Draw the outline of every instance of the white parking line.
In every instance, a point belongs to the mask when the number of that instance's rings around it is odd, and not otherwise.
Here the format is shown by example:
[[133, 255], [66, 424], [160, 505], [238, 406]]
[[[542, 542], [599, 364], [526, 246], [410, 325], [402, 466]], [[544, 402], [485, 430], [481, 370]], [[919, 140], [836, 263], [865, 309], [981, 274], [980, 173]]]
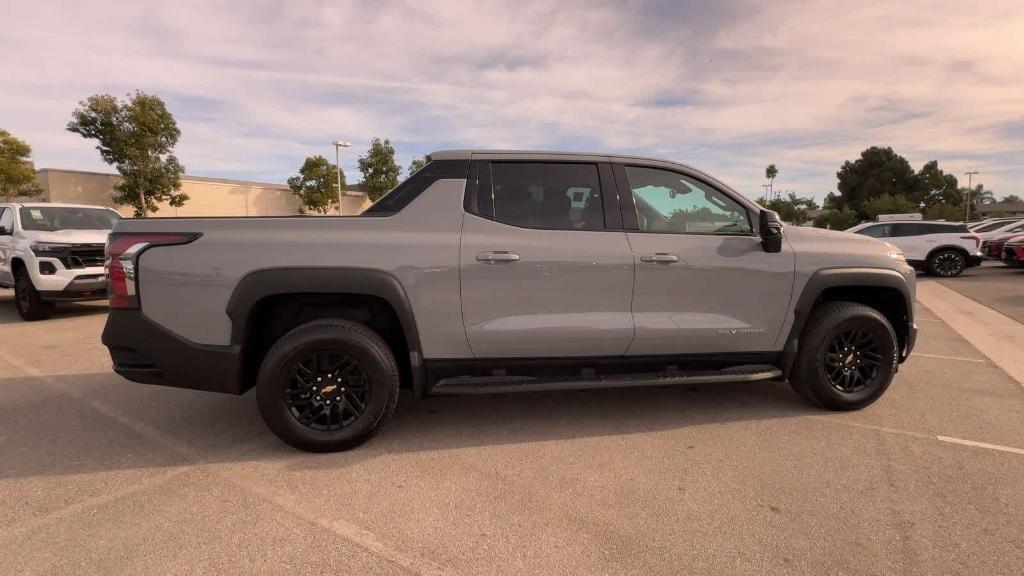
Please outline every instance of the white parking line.
[[986, 443], [967, 440], [944, 436], [936, 436], [937, 439], [941, 441], [975, 447], [983, 448], [992, 450], [1001, 451], [1024, 455], [1024, 449], [1015, 448], [1011, 447]]
[[985, 359], [970, 358], [949, 356], [927, 354], [914, 352], [910, 355], [913, 357], [923, 357], [944, 359], [953, 360], [973, 362], [984, 363], [989, 363], [989, 361]]
[[957, 438], [940, 435], [934, 435], [911, 431], [886, 427], [851, 421], [845, 419], [827, 416], [816, 416], [812, 415], [807, 417], [813, 419], [865, 429], [892, 434], [915, 437], [916, 438], [936, 440], [943, 442], [1016, 454], [1024, 455], [1024, 449]]

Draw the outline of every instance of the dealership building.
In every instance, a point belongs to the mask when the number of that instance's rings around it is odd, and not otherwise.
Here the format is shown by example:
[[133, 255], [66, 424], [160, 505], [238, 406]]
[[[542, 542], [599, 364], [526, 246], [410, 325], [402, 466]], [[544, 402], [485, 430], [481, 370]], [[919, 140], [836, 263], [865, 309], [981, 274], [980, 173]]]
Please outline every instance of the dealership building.
[[[294, 215], [300, 213], [300, 205], [288, 185], [184, 175], [181, 179], [181, 191], [190, 197], [183, 207], [171, 207], [165, 203], [159, 204], [159, 210], [147, 215], [153, 217], [234, 216], [273, 216]], [[127, 217], [132, 215], [132, 208], [118, 205], [113, 204], [114, 187], [121, 178], [115, 174], [60, 169], [42, 168], [35, 173], [43, 193], [30, 200], [58, 203], [75, 203], [112, 207]], [[365, 193], [355, 190], [347, 190], [342, 200], [340, 214], [360, 214], [370, 203]]]

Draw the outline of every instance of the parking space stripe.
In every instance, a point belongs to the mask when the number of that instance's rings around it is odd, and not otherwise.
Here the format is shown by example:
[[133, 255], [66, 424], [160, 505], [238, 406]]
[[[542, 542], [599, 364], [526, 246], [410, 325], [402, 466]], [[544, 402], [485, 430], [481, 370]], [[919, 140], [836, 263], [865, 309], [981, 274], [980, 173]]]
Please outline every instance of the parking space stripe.
[[807, 418], [839, 424], [891, 434], [895, 434], [923, 439], [936, 440], [942, 442], [1017, 454], [1024, 455], [1024, 449], [1015, 448], [1006, 446], [962, 439], [940, 435], [934, 435], [906, 430], [898, 429], [851, 421], [841, 418], [825, 416], [813, 416]]
[[937, 355], [922, 353], [915, 352], [910, 356], [915, 357], [923, 357], [943, 359], [962, 361], [982, 363], [990, 363], [990, 361], [985, 359], [972, 358], [960, 357]]
[[968, 446], [975, 447], [1024, 455], [1024, 449], [973, 441], [967, 440], [944, 436], [936, 436], [937, 439], [941, 441]]

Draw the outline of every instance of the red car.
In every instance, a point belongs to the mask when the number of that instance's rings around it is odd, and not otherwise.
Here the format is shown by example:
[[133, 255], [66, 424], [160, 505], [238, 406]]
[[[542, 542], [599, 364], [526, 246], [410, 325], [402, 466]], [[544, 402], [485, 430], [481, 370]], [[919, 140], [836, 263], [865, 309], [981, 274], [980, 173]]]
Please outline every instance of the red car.
[[1009, 240], [1022, 235], [1019, 231], [1014, 233], [1002, 234], [991, 239], [983, 241], [980, 251], [985, 258], [1001, 260], [1003, 253], [1004, 244]]
[[1017, 235], [1005, 240], [1002, 249], [1001, 259], [1004, 264], [1015, 267], [1024, 267], [1024, 235]]

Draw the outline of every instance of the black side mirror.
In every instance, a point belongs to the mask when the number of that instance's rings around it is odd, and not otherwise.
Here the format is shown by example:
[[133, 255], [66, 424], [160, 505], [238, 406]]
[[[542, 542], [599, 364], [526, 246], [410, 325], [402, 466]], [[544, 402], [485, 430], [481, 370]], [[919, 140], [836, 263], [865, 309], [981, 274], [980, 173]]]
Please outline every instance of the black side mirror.
[[770, 210], [762, 209], [759, 213], [759, 232], [763, 249], [767, 253], [777, 253], [781, 251], [782, 247], [782, 236], [783, 224], [776, 213]]
[[12, 235], [13, 232], [5, 227], [4, 226], [0, 226], [0, 236], [7, 236]]

